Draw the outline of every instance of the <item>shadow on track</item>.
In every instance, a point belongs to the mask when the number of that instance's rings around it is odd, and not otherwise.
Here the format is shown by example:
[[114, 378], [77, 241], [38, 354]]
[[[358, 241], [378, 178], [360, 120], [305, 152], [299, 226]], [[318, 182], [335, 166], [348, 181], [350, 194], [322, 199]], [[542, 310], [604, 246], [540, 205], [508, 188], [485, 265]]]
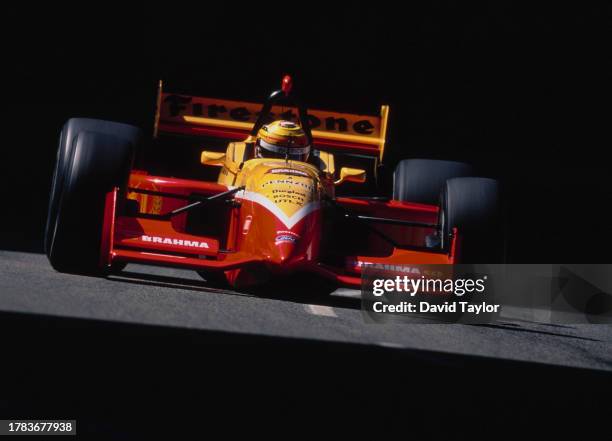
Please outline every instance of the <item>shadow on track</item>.
[[[423, 350], [212, 331], [0, 312], [0, 333], [8, 337], [4, 342], [5, 359], [0, 367], [0, 376], [5, 380], [0, 401], [0, 418], [76, 418], [78, 436], [99, 439], [144, 439], [146, 435], [159, 440], [160, 433], [169, 439], [183, 439], [185, 431], [233, 430], [235, 424], [250, 429], [269, 423], [271, 431], [279, 420], [298, 428], [316, 412], [316, 428], [333, 421], [350, 421], [360, 415], [367, 420], [360, 431], [370, 426], [376, 434], [381, 430], [379, 419], [401, 426], [408, 418], [411, 435], [420, 430], [456, 439], [458, 427], [472, 432], [473, 425], [464, 423], [478, 415], [478, 429], [490, 434], [499, 434], [499, 421], [520, 433], [533, 433], [533, 423], [544, 414], [564, 415], [563, 428], [573, 422], [584, 431], [584, 423], [574, 417], [579, 412], [589, 416], [590, 428], [599, 421], [605, 425], [610, 410], [609, 389], [610, 373]], [[550, 420], [543, 417], [544, 429], [550, 431]]]
[[[526, 329], [520, 326], [512, 324], [479, 324], [477, 326], [495, 329], [500, 329], [509, 331], [514, 332], [521, 332], [560, 337], [580, 340], [597, 342], [601, 342], [601, 340], [585, 337], [576, 336], [569, 334], [565, 334], [533, 329]], [[544, 326], [548, 326], [548, 324], [541, 324]]]
[[285, 301], [302, 304], [313, 304], [338, 308], [351, 309], [360, 309], [360, 299], [355, 297], [348, 297], [333, 295], [337, 287], [322, 279], [300, 274], [285, 278], [241, 292], [225, 289], [216, 288], [205, 281], [179, 277], [128, 271], [124, 271], [108, 276], [108, 280], [158, 287], [182, 289], [198, 292], [238, 296], [255, 297], [265, 299]]

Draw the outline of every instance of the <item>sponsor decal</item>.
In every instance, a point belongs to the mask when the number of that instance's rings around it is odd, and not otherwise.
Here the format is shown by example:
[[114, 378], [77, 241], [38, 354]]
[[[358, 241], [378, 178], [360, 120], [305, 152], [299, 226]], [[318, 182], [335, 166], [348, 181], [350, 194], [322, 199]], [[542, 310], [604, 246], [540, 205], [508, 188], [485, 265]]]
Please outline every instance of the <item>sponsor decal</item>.
[[[245, 191], [236, 196], [239, 199], [254, 202], [262, 206], [272, 213], [277, 219], [283, 223], [286, 228], [292, 228], [308, 215], [314, 212], [320, 208], [320, 201], [310, 202], [304, 202], [304, 204], [287, 203], [286, 199], [278, 200], [271, 195], [272, 199], [268, 199], [265, 195], [258, 192]], [[284, 203], [282, 207], [277, 204]]]
[[183, 240], [185, 239], [168, 238], [156, 236], [151, 236], [143, 235], [139, 238], [144, 242], [157, 243], [167, 245], [180, 246], [192, 248], [210, 248], [207, 242], [199, 241]]
[[277, 235], [275, 239], [275, 244], [277, 245], [281, 243], [295, 243], [297, 240], [297, 238], [293, 236], [289, 235]]
[[298, 234], [291, 231], [277, 231], [277, 235], [275, 239], [275, 245], [278, 245], [280, 243], [295, 243], [300, 237]]
[[398, 272], [420, 275], [421, 273], [420, 269], [415, 267], [411, 267], [406, 265], [399, 265], [370, 262], [352, 259], [347, 259], [347, 265], [352, 268], [363, 268], [364, 265], [369, 265], [373, 269], [377, 269], [393, 271], [400, 271]]
[[[182, 116], [191, 116], [233, 121], [254, 123], [259, 116], [261, 104], [235, 101], [196, 97], [174, 94], [162, 94], [161, 121], [182, 121]], [[380, 134], [380, 122], [378, 117], [365, 115], [357, 115], [310, 109], [308, 116], [310, 128], [323, 130], [331, 132], [352, 134], [377, 138]], [[291, 122], [297, 122], [299, 118], [297, 113], [297, 109], [277, 106], [273, 106], [265, 124], [279, 119]]]
[[369, 270], [376, 270], [389, 272], [400, 273], [407, 275], [428, 277], [444, 275], [444, 273], [427, 270], [423, 270], [422, 268], [403, 264], [385, 263], [364, 261], [348, 258], [346, 264], [348, 270], [364, 270], [365, 264]]
[[312, 192], [315, 190], [315, 186], [306, 182], [295, 181], [290, 178], [285, 179], [277, 179], [266, 181], [259, 186], [263, 189], [270, 186], [276, 187], [285, 185], [295, 187], [299, 187], [307, 191]]
[[267, 171], [266, 170], [266, 174], [281, 174], [295, 176], [305, 177], [309, 177], [308, 173], [304, 172], [304, 171], [288, 168], [275, 168]]

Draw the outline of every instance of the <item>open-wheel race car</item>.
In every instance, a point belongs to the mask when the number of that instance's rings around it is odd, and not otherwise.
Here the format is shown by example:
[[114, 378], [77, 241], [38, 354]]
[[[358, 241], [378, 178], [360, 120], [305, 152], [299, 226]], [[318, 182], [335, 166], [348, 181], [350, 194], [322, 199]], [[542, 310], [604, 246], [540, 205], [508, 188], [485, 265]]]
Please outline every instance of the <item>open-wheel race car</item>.
[[[45, 238], [45, 250], [52, 266], [62, 272], [105, 275], [130, 263], [161, 265], [197, 270], [206, 280], [239, 288], [263, 283], [275, 277], [305, 272], [328, 279], [341, 286], [359, 288], [363, 265], [482, 263], [500, 260], [498, 183], [492, 179], [475, 177], [471, 166], [459, 162], [417, 159], [400, 160], [394, 172], [392, 196], [384, 198], [377, 190], [378, 175], [384, 156], [389, 108], [383, 105], [379, 115], [358, 115], [306, 109], [292, 91], [291, 77], [285, 76], [280, 89], [273, 92], [263, 105], [167, 93], [159, 86], [153, 136], [145, 137], [140, 129], [122, 123], [80, 118], [70, 119], [62, 128], [52, 185]], [[179, 147], [198, 154], [197, 170], [178, 154]], [[165, 152], [166, 158], [146, 153], [161, 143], [174, 148], [156, 149]]]

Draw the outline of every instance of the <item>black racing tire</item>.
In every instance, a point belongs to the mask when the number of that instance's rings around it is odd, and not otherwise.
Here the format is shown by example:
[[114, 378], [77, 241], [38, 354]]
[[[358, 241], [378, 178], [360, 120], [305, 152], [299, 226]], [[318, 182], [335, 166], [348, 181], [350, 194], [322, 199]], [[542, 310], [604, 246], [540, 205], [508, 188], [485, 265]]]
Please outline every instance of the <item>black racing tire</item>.
[[448, 179], [461, 177], [474, 176], [473, 166], [465, 163], [452, 161], [422, 159], [407, 159], [399, 162], [395, 170], [393, 177], [393, 199], [399, 201], [412, 202], [433, 205], [439, 204], [439, 196], [443, 186]]
[[440, 198], [440, 210], [439, 221], [442, 233], [441, 241], [444, 249], [448, 249], [453, 228], [457, 228], [459, 239], [457, 259], [457, 263], [481, 264], [492, 263], [502, 263], [504, 259], [504, 250], [503, 223], [498, 181], [494, 179], [475, 177], [449, 179], [444, 185]]
[[99, 265], [102, 226], [106, 193], [116, 187], [125, 187], [131, 167], [135, 149], [143, 137], [140, 129], [125, 124], [91, 119], [75, 119], [68, 120], [61, 132], [55, 168], [52, 183], [45, 235], [45, 252], [52, 266], [60, 272], [95, 274], [105, 271]]
[[53, 237], [53, 231], [63, 185], [66, 174], [66, 171], [70, 164], [74, 149], [74, 142], [77, 135], [81, 132], [87, 131], [115, 136], [136, 145], [142, 140], [142, 133], [139, 128], [129, 125], [115, 122], [84, 118], [72, 118], [65, 123], [59, 137], [59, 142], [51, 187], [47, 220], [45, 231], [44, 249], [46, 254], [49, 254], [50, 246], [50, 242]]

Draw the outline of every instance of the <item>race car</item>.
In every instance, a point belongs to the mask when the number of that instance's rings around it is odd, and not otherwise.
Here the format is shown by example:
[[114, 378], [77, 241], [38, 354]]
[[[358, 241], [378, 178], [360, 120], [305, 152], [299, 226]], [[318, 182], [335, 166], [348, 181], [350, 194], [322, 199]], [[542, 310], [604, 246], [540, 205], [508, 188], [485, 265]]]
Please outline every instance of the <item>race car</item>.
[[[115, 122], [78, 118], [68, 120], [61, 131], [51, 191], [45, 237], [45, 250], [52, 267], [61, 272], [106, 275], [131, 263], [169, 266], [197, 270], [208, 282], [227, 284], [237, 289], [262, 284], [272, 279], [298, 273], [310, 273], [340, 285], [359, 289], [364, 265], [452, 264], [460, 262], [481, 263], [499, 261], [501, 250], [499, 237], [500, 209], [498, 183], [494, 179], [475, 177], [471, 165], [459, 162], [409, 158], [398, 162], [393, 175], [393, 189], [390, 197], [379, 194], [380, 167], [384, 160], [389, 107], [383, 105], [378, 115], [360, 115], [308, 109], [293, 91], [292, 79], [288, 75], [263, 104], [166, 93], [159, 82], [153, 134], [147, 138], [139, 128]], [[188, 160], [196, 151], [200, 161]]]

